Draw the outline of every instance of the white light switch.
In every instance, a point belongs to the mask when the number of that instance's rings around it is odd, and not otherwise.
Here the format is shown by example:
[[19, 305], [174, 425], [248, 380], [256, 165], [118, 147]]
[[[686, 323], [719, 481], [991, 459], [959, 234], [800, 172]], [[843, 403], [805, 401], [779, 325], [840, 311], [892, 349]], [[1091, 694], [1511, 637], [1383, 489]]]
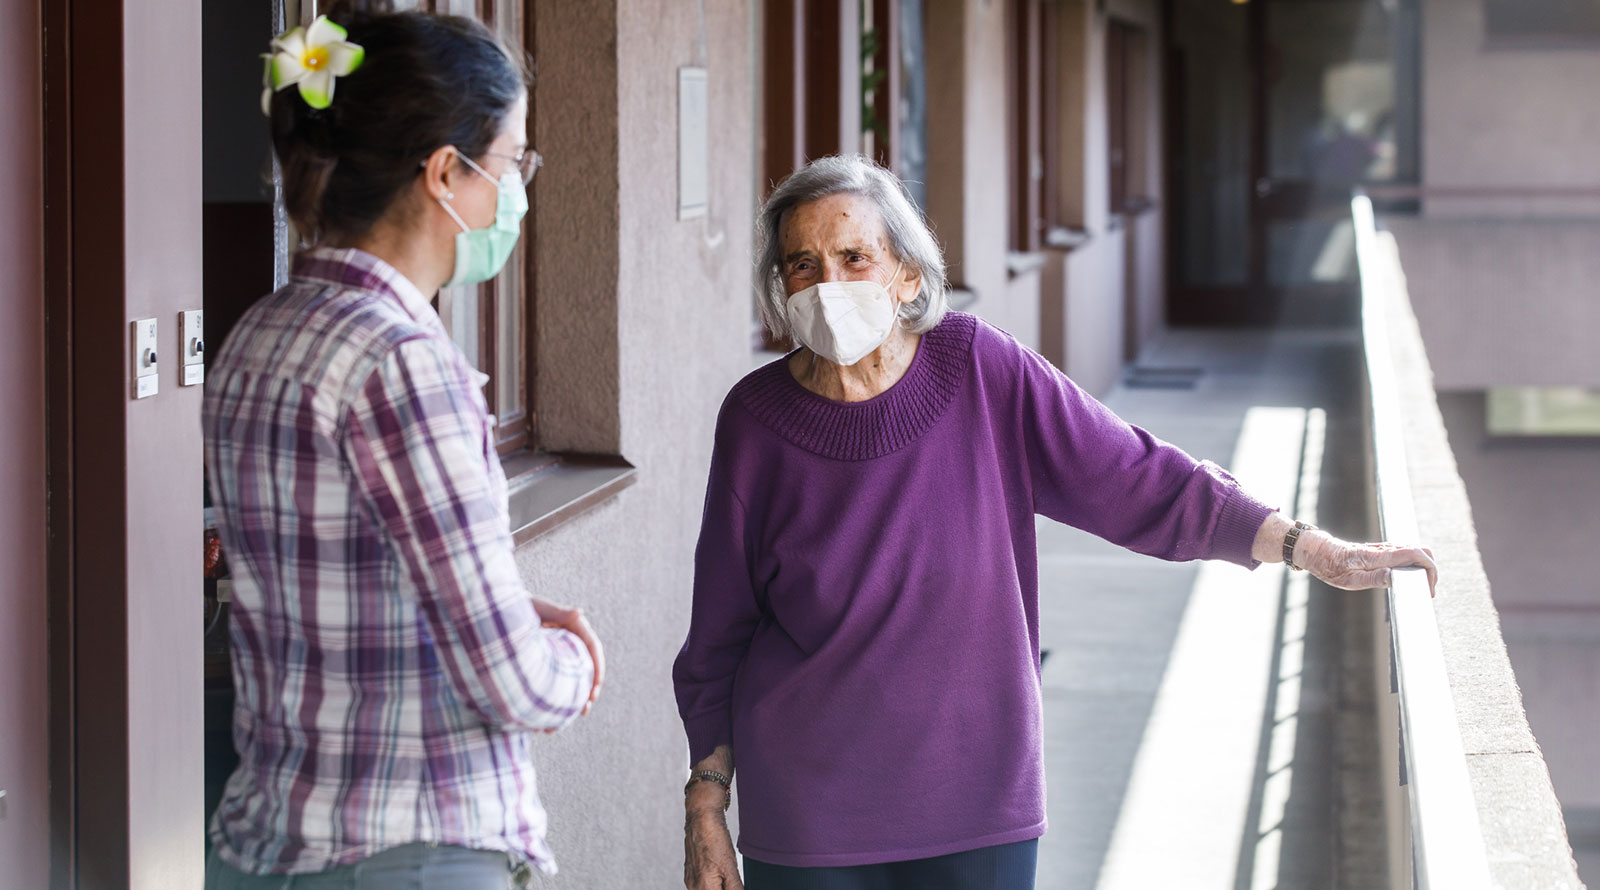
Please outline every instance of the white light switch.
[[180, 346], [182, 358], [181, 377], [181, 385], [188, 386], [200, 384], [204, 378], [205, 345], [203, 335], [203, 310], [188, 310], [180, 313], [179, 324]]
[[133, 399], [142, 399], [157, 394], [159, 381], [158, 372], [158, 326], [155, 318], [132, 321], [133, 348], [132, 353], [135, 385]]

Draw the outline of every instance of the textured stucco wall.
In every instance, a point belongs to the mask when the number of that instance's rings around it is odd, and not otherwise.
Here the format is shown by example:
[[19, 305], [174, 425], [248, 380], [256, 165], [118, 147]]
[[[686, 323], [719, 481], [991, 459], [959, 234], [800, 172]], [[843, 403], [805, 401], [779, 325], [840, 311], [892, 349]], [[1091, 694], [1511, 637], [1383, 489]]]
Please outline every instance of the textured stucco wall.
[[49, 868], [45, 615], [45, 435], [43, 328], [42, 159], [42, 123], [38, 5], [20, 0], [0, 2], [0, 177], [9, 184], [7, 200], [0, 205], [0, 300], [7, 313], [0, 344], [0, 416], [6, 419], [0, 439], [0, 523], [0, 728], [0, 788], [8, 792], [0, 804], [0, 855], [6, 886], [45, 887]]
[[[750, 250], [753, 192], [750, 8], [747, 0], [704, 0], [705, 56], [700, 58], [698, 6], [676, 0], [554, 0], [537, 4], [538, 145], [548, 156], [539, 198], [540, 433], [544, 440], [618, 451], [639, 468], [638, 482], [611, 501], [519, 549], [518, 562], [530, 590], [585, 606], [606, 644], [610, 671], [602, 700], [591, 716], [538, 744], [541, 791], [551, 815], [551, 840], [563, 872], [540, 886], [583, 888], [671, 887], [682, 879], [682, 794], [688, 754], [672, 695], [669, 667], [686, 630], [693, 556], [717, 406], [750, 362]], [[702, 63], [709, 69], [711, 208], [708, 220], [677, 221], [677, 68]]]
[[1440, 390], [1479, 390], [1494, 386], [1600, 386], [1600, 349], [1595, 348], [1595, 332], [1600, 329], [1600, 255], [1594, 248], [1600, 237], [1600, 222], [1592, 220], [1491, 220], [1394, 217], [1383, 220], [1398, 242], [1408, 286], [1437, 377]]
[[[1103, 394], [1116, 384], [1123, 362], [1126, 299], [1134, 299], [1140, 344], [1148, 341], [1164, 328], [1166, 269], [1164, 187], [1161, 158], [1160, 53], [1152, 50], [1163, 45], [1159, 7], [1151, 0], [1115, 0], [1102, 15], [1091, 4], [1063, 3], [1062, 77], [1063, 111], [1062, 200], [1066, 219], [1079, 222], [1091, 235], [1089, 243], [1064, 255], [1059, 292], [1051, 289], [1052, 277], [1046, 276], [1041, 324], [1065, 325], [1064, 335], [1048, 329], [1040, 334], [1043, 343], [1064, 343], [1066, 372], [1092, 393]], [[1108, 15], [1144, 29], [1143, 70], [1129, 81], [1130, 91], [1142, 90], [1143, 119], [1130, 122], [1130, 132], [1141, 132], [1146, 150], [1132, 154], [1131, 191], [1155, 202], [1155, 210], [1124, 221], [1110, 214], [1109, 147], [1106, 64]]]
[[1006, 264], [1008, 245], [1009, 185], [1006, 160], [1012, 145], [1007, 116], [1006, 66], [1008, 62], [1005, 4], [986, 0], [930, 0], [926, 7], [928, 70], [928, 217], [946, 253], [951, 281], [975, 291], [980, 298], [970, 311], [1017, 335], [1025, 344], [1037, 347], [1038, 290], [1025, 286], [1012, 289]]
[[[1600, 170], [1593, 162], [1593, 146], [1600, 141], [1600, 105], [1593, 101], [1593, 85], [1600, 81], [1600, 53], [1592, 49], [1507, 49], [1486, 47], [1484, 3], [1461, 0], [1423, 0], [1422, 175], [1429, 186], [1535, 186], [1558, 187], [1600, 185]], [[1597, 203], [1566, 200], [1535, 202], [1438, 200], [1428, 203], [1429, 214], [1575, 213], [1592, 216]]]
[[1102, 397], [1116, 385], [1122, 363], [1124, 316], [1123, 296], [1126, 286], [1125, 229], [1100, 230], [1093, 240], [1067, 255], [1065, 277], [1066, 373], [1088, 392]]

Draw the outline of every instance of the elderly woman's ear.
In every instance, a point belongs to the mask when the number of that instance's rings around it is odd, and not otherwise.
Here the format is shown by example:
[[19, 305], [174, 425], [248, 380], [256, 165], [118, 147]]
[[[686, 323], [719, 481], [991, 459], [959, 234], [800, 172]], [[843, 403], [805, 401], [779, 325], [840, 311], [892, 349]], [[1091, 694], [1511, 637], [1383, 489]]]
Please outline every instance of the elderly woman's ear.
[[900, 303], [910, 303], [918, 297], [922, 284], [922, 276], [916, 268], [908, 265], [903, 265], [898, 282], [891, 282], [892, 293]]

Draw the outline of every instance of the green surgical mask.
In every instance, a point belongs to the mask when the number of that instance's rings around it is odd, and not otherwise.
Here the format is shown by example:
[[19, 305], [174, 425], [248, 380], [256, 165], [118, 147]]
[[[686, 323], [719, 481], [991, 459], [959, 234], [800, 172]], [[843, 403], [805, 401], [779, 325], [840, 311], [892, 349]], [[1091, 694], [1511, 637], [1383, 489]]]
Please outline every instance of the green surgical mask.
[[489, 280], [497, 276], [511, 254], [520, 235], [520, 223], [528, 208], [525, 187], [517, 172], [509, 172], [496, 181], [478, 165], [463, 155], [461, 159], [475, 171], [497, 185], [497, 202], [495, 219], [487, 229], [471, 230], [443, 198], [440, 203], [462, 230], [455, 237], [455, 257], [454, 272], [444, 286], [473, 284]]

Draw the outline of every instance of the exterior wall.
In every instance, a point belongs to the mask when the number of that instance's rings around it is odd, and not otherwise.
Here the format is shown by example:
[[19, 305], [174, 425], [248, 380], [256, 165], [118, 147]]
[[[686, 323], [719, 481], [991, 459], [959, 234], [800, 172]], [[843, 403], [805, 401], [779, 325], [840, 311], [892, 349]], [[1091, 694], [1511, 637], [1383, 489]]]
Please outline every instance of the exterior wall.
[[[1442, 390], [1476, 390], [1499, 385], [1592, 385], [1600, 383], [1600, 356], [1587, 333], [1600, 324], [1592, 284], [1600, 270], [1592, 246], [1599, 230], [1600, 198], [1508, 195], [1430, 197], [1421, 217], [1384, 220], [1397, 235], [1411, 292]], [[1593, 146], [1600, 137], [1600, 108], [1592, 101], [1590, 85], [1600, 79], [1600, 51], [1590, 48], [1502, 48], [1485, 43], [1484, 4], [1444, 0], [1423, 0], [1421, 173], [1426, 188], [1563, 190], [1600, 187], [1600, 173], [1592, 162]]]
[[1600, 256], [1593, 247], [1600, 238], [1600, 220], [1443, 219], [1395, 217], [1383, 220], [1398, 242], [1410, 292], [1441, 390], [1480, 390], [1494, 386], [1537, 386], [1600, 385], [1600, 350], [1594, 347], [1594, 332], [1600, 329], [1600, 300], [1595, 299], [1595, 282], [1600, 280]]
[[9, 183], [7, 200], [0, 205], [0, 296], [8, 321], [0, 330], [0, 415], [7, 419], [0, 437], [0, 521], [0, 728], [0, 835], [0, 858], [8, 887], [45, 887], [50, 867], [45, 579], [45, 430], [43, 329], [42, 158], [42, 107], [39, 5], [25, 0], [0, 2], [0, 178]]
[[[1124, 340], [1130, 318], [1137, 324], [1133, 342], [1143, 345], [1164, 329], [1166, 235], [1162, 154], [1160, 49], [1165, 43], [1159, 4], [1150, 0], [1114, 0], [1102, 14], [1091, 3], [1062, 3], [1062, 109], [1061, 204], [1064, 217], [1090, 232], [1089, 242], [1062, 255], [1060, 276], [1046, 275], [1044, 325], [1064, 325], [1065, 333], [1047, 329], [1040, 335], [1044, 344], [1060, 343], [1064, 354], [1045, 353], [1090, 393], [1103, 394], [1117, 383], [1124, 360]], [[1146, 38], [1142, 72], [1130, 78], [1129, 90], [1145, 113], [1128, 124], [1146, 149], [1130, 155], [1130, 193], [1152, 200], [1155, 211], [1125, 217], [1110, 213], [1109, 152], [1106, 57], [1108, 15], [1144, 28]], [[1124, 300], [1133, 300], [1133, 312], [1126, 311]]]
[[1594, 740], [1600, 737], [1600, 622], [1600, 585], [1577, 563], [1592, 544], [1592, 527], [1573, 518], [1592, 515], [1600, 497], [1600, 439], [1491, 439], [1486, 433], [1483, 393], [1441, 393], [1439, 400], [1459, 469], [1475, 508], [1478, 541], [1531, 726], [1544, 753], [1559, 798], [1567, 809], [1578, 807], [1600, 811], [1600, 770], [1596, 769]]
[[1012, 287], [1007, 266], [1009, 186], [1005, 159], [1010, 148], [1007, 114], [1006, 69], [1007, 62], [1006, 4], [989, 0], [929, 0], [926, 6], [927, 50], [928, 141], [927, 214], [945, 251], [951, 283], [977, 292], [979, 301], [969, 310], [1015, 335], [1026, 345], [1037, 347], [1038, 304], [1036, 287]]
[[[539, 744], [540, 790], [551, 816], [551, 841], [563, 871], [540, 886], [606, 888], [674, 885], [681, 880], [682, 782], [687, 773], [687, 748], [675, 706], [668, 669], [687, 631], [692, 565], [716, 414], [727, 389], [749, 368], [753, 203], [751, 15], [749, 0], [705, 0], [705, 58], [699, 58], [697, 5], [668, 0], [554, 1], [536, 3], [537, 144], [549, 161], [540, 176], [537, 223], [540, 435], [543, 441], [620, 453], [639, 468], [638, 481], [612, 500], [520, 548], [518, 562], [530, 591], [585, 607], [607, 647], [609, 681], [593, 714]], [[712, 198], [709, 218], [677, 221], [677, 67], [704, 63], [709, 70]]]
[[[1592, 148], [1600, 138], [1600, 108], [1592, 100], [1592, 85], [1600, 80], [1600, 53], [1591, 49], [1522, 49], [1486, 48], [1483, 4], [1458, 0], [1423, 0], [1422, 176], [1428, 186], [1593, 187], [1600, 185], [1600, 174], [1592, 162]], [[1453, 200], [1432, 201], [1428, 206], [1429, 215], [1596, 213], [1598, 202], [1561, 199], [1547, 202], [1498, 200], [1488, 203]]]
[[[118, 683], [125, 698], [128, 869], [133, 890], [200, 887], [203, 877], [202, 637], [197, 631], [201, 600], [203, 462], [200, 429], [201, 387], [178, 387], [178, 312], [202, 307], [202, 258], [201, 93], [190, 67], [201, 47], [200, 17], [158, 0], [130, 1], [122, 21], [123, 176], [121, 286], [110, 292], [79, 295], [108, 336], [116, 336], [123, 373], [83, 383], [105, 389], [104, 397], [124, 410], [122, 451], [125, 498], [115, 518], [126, 536], [126, 604], [107, 603], [104, 609], [125, 609], [126, 674], [93, 679]], [[130, 401], [130, 319], [158, 318], [161, 351], [160, 394], [142, 401]], [[98, 608], [80, 588], [80, 611]], [[80, 771], [80, 791], [93, 793], [88, 774]], [[94, 730], [80, 721], [80, 742]], [[80, 807], [80, 827], [94, 804]], [[96, 756], [80, 744], [80, 759]]]

